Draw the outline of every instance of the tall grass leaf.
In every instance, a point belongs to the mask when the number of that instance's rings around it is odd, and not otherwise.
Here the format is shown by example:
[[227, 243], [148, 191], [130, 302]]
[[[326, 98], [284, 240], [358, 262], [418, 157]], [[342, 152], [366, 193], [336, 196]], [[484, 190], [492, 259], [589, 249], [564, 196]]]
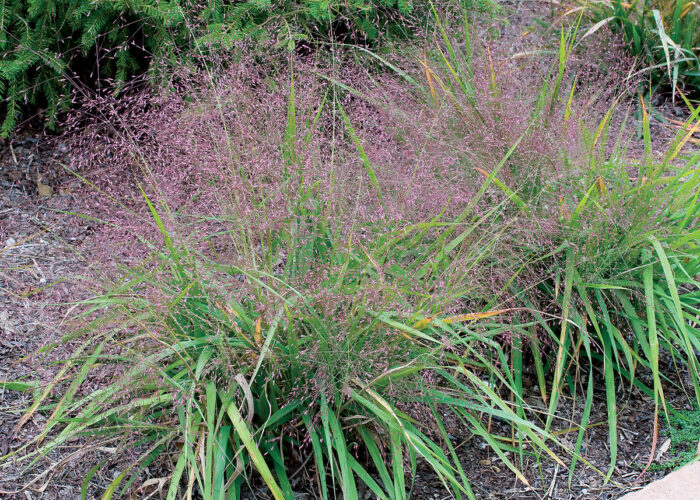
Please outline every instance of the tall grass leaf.
[[676, 82], [673, 81], [671, 68], [671, 63], [669, 47], [668, 41], [670, 40], [666, 34], [661, 14], [658, 9], [653, 9], [652, 13], [663, 49], [665, 58], [669, 81], [673, 82], [673, 89], [674, 95], [676, 90]]
[[139, 188], [148, 206], [150, 212], [157, 226], [164, 238], [165, 245], [170, 250], [170, 255], [175, 262], [176, 274], [174, 275], [178, 278], [183, 275], [184, 271], [180, 263], [179, 254], [168, 231], [165, 227], [159, 215], [151, 201], [144, 191], [142, 186], [139, 183]]
[[[583, 440], [590, 416], [591, 410], [593, 406], [594, 384], [594, 373], [592, 369], [589, 374], [584, 407], [579, 425], [579, 429], [574, 447], [573, 454], [570, 467], [569, 468], [568, 485], [571, 486], [575, 467], [578, 461], [582, 447]], [[585, 340], [587, 353], [589, 361], [592, 362], [588, 340]]]
[[358, 478], [362, 480], [365, 486], [366, 486], [375, 494], [377, 499], [382, 500], [390, 500], [386, 493], [382, 488], [360, 463], [351, 455], [348, 455], [348, 462], [352, 470], [356, 474]]
[[421, 331], [395, 320], [386, 312], [375, 315], [379, 320], [387, 325], [395, 328], [401, 332], [405, 332], [410, 337], [417, 337], [425, 341], [430, 344], [441, 345], [441, 342], [430, 335], [428, 335]]
[[[222, 500], [226, 497], [225, 474], [227, 468], [232, 462], [234, 458], [229, 442], [229, 438], [232, 426], [224, 425], [218, 428], [213, 428], [209, 431], [209, 435], [213, 437], [213, 442], [211, 446], [212, 457], [211, 468], [208, 472], [207, 476], [211, 477], [211, 498], [214, 500]], [[240, 464], [240, 449], [236, 459]]]
[[344, 498], [350, 500], [358, 500], [358, 494], [354, 479], [353, 473], [349, 463], [350, 452], [347, 448], [346, 439], [341, 427], [334, 413], [329, 411], [327, 418], [331, 433], [332, 442], [336, 452], [340, 474], [341, 486]]
[[406, 490], [404, 474], [404, 468], [402, 448], [401, 437], [398, 431], [394, 429], [390, 429], [389, 434], [390, 440], [391, 458], [393, 470], [394, 497], [398, 499], [405, 498], [406, 494]]
[[617, 428], [617, 416], [616, 391], [613, 362], [612, 357], [612, 339], [606, 339], [604, 346], [604, 377], [606, 389], [606, 401], [608, 420], [610, 455], [610, 466], [608, 471], [605, 476], [605, 483], [609, 480], [614, 470], [617, 460], [618, 443]]
[[560, 41], [558, 59], [558, 67], [553, 90], [550, 99], [550, 105], [548, 113], [545, 119], [545, 125], [546, 127], [554, 111], [558, 100], [567, 60], [566, 40], [565, 36], [564, 29], [560, 29]]
[[196, 380], [200, 380], [202, 373], [208, 362], [212, 357], [214, 353], [212, 347], [206, 346], [202, 351], [200, 355], [197, 360], [197, 363], [194, 374]]
[[323, 432], [322, 436], [326, 446], [326, 455], [330, 466], [331, 480], [332, 484], [335, 484], [336, 472], [336, 466], [333, 455], [333, 438], [330, 425], [331, 411], [328, 405], [328, 402], [325, 393], [321, 393], [320, 409], [320, 413], [319, 417], [322, 425]]
[[82, 482], [81, 487], [81, 500], [87, 500], [88, 489], [90, 485], [90, 482], [94, 476], [109, 460], [109, 457], [99, 462], [89, 470]]
[[360, 159], [375, 190], [380, 201], [381, 201], [384, 208], [386, 210], [379, 185], [378, 180], [370, 161], [366, 154], [361, 142], [357, 136], [353, 127], [343, 107], [338, 102], [338, 106], [349, 133], [360, 157]]
[[[491, 387], [475, 375], [462, 364], [459, 364], [459, 372], [467, 376], [472, 383], [476, 386], [488, 397], [490, 402], [496, 405], [501, 411], [500, 417], [508, 421], [517, 423], [522, 425], [526, 433], [536, 446], [546, 453], [561, 466], [565, 466], [563, 462], [545, 443], [543, 439], [552, 439], [555, 443], [556, 441], [547, 429], [542, 429], [538, 428], [530, 421], [520, 419], [511, 409], [505, 401], [497, 395]], [[496, 415], [496, 412], [487, 408], [482, 408], [479, 410]]]
[[463, 21], [464, 33], [464, 53], [466, 61], [467, 69], [466, 67], [468, 80], [470, 82], [474, 75], [473, 68], [473, 60], [470, 30], [469, 9], [464, 7], [464, 17]]
[[[548, 396], [545, 378], [545, 371], [541, 356], [544, 351], [542, 350], [534, 325], [530, 332], [530, 341], [532, 344], [533, 358], [535, 365], [536, 374], [541, 396], [544, 403], [547, 404], [548, 400]], [[541, 325], [544, 322], [540, 322]]]
[[[54, 378], [35, 399], [34, 402], [24, 415], [20, 419], [14, 428], [14, 433], [17, 434], [22, 427], [29, 421], [41, 404], [49, 395], [53, 389], [59, 382], [70, 368], [72, 367], [72, 363], [69, 362], [60, 370]], [[78, 347], [74, 353], [74, 357], [80, 356], [85, 349], [92, 343], [92, 340], [88, 340]]]
[[[328, 491], [326, 479], [326, 469], [324, 461], [324, 453], [318, 433], [315, 429], [310, 417], [307, 413], [302, 413], [302, 421], [303, 421], [311, 439], [312, 450], [316, 465], [316, 473], [322, 500], [328, 500]], [[333, 460], [332, 459], [329, 455], [329, 460]]]
[[594, 135], [592, 143], [592, 147], [595, 147], [598, 142], [603, 134], [609, 122], [612, 112], [620, 98], [621, 97], [617, 97], [611, 106], [608, 110], [599, 124]]
[[437, 108], [438, 101], [437, 100], [437, 96], [431, 75], [431, 72], [427, 64], [427, 59], [426, 61], [425, 55], [423, 61], [421, 62], [424, 67], [425, 75], [428, 82], [429, 87], [434, 106]]
[[644, 146], [644, 155], [638, 174], [638, 182], [642, 183], [643, 181], [644, 175], [649, 176], [651, 172], [651, 162], [652, 158], [651, 156], [652, 150], [649, 114], [647, 110], [644, 98], [640, 93], [639, 95], [640, 105], [642, 113], [642, 127]]
[[366, 48], [360, 45], [354, 44], [352, 45], [347, 45], [352, 49], [361, 51], [376, 59], [384, 65], [393, 71], [397, 74], [413, 87], [419, 87], [418, 83], [405, 71], [399, 67], [393, 64], [386, 59]]
[[373, 437], [365, 426], [358, 426], [357, 431], [362, 439], [383, 484], [386, 491], [389, 492], [389, 496], [390, 500], [398, 500], [394, 494], [394, 483], [390, 474], [386, 466], [385, 461], [377, 445], [374, 437]]
[[273, 460], [276, 475], [281, 486], [281, 488], [286, 498], [294, 498], [294, 494], [289, 479], [280, 450], [277, 446], [273, 446], [268, 449], [268, 453]]
[[[448, 449], [454, 465], [462, 481], [462, 485], [466, 488], [467, 497], [471, 499], [474, 498], [474, 494], [469, 482], [452, 443], [451, 437], [446, 430], [443, 423], [443, 417], [439, 415], [433, 401], [431, 401], [430, 405], [434, 420], [439, 429], [443, 439], [444, 444]], [[454, 492], [458, 500], [462, 499], [461, 491], [457, 488]]]
[[37, 444], [40, 444], [49, 432], [61, 419], [67, 406], [73, 401], [73, 397], [80, 387], [97, 361], [106, 343], [113, 337], [110, 335], [98, 345], [81, 366], [77, 374], [74, 375], [71, 384], [66, 390], [64, 394], [57, 404], [52, 414], [48, 417], [46, 425], [44, 429], [36, 439]]
[[[519, 331], [514, 331], [512, 337], [511, 355], [512, 363], [511, 367], [513, 375], [513, 384], [512, 388], [515, 399], [514, 403], [516, 407], [516, 413], [520, 419], [525, 419], [525, 411], [523, 405], [524, 401], [523, 382], [523, 351], [524, 347], [523, 340], [524, 334]], [[517, 439], [519, 443], [518, 448], [520, 451], [520, 466], [523, 467], [523, 444], [524, 430], [518, 426], [517, 431]]]
[[[515, 203], [521, 210], [527, 214], [531, 213], [527, 205], [517, 194], [495, 176], [493, 179], [494, 184], [505, 193], [507, 197]], [[489, 176], [488, 172], [487, 172], [482, 169], [477, 167], [477, 170], [483, 175], [488, 178]]]
[[287, 109], [287, 122], [285, 132], [286, 155], [289, 163], [293, 163], [297, 161], [296, 154], [296, 144], [297, 140], [296, 119], [295, 92], [294, 79], [294, 73], [293, 68], [290, 68], [291, 75], [290, 78], [290, 88]]
[[498, 443], [483, 425], [483, 424], [467, 411], [462, 414], [470, 422], [472, 431], [477, 435], [483, 438], [501, 460], [515, 475], [525, 486], [530, 486], [529, 482], [522, 473], [510, 460], [501, 449], [500, 445]]
[[352, 388], [351, 397], [370, 411], [385, 425], [389, 428], [399, 432], [406, 442], [413, 469], [415, 457], [411, 452], [420, 455], [433, 469], [443, 482], [445, 477], [456, 488], [467, 494], [467, 487], [461, 485], [455, 476], [454, 469], [440, 447], [417, 431], [407, 419], [403, 420], [398, 417], [396, 412], [386, 401], [360, 381], [353, 381], [372, 397], [372, 402]]
[[216, 440], [217, 432], [215, 426], [217, 407], [217, 390], [214, 381], [207, 381], [204, 397], [206, 401], [206, 421], [207, 441], [205, 447], [204, 470], [205, 474], [204, 481], [204, 489], [203, 493], [205, 500], [213, 499], [213, 487], [215, 471], [214, 464], [214, 458], [219, 452], [218, 447], [221, 444]]
[[[187, 463], [187, 452], [183, 449], [179, 455], [177, 460], [171, 477], [170, 484], [166, 497], [166, 500], [177, 500], [178, 498], [179, 483], [182, 476]], [[107, 500], [106, 499], [103, 495], [103, 500]]]
[[589, 188], [579, 202], [571, 216], [570, 222], [573, 226], [578, 222], [578, 218], [581, 214], [591, 198], [591, 194], [595, 192], [598, 189], [597, 182], [594, 182]]
[[[268, 332], [265, 338], [265, 341], [257, 361], [254, 371], [250, 377], [248, 386], [252, 384], [258, 372], [259, 371], [266, 356], [270, 351], [270, 347], [277, 332], [277, 328], [281, 319], [284, 314], [284, 309], [280, 308], [269, 327]], [[260, 335], [259, 331], [260, 325], [256, 323], [255, 329], [258, 333]], [[258, 320], [261, 320], [262, 315], [259, 316]]]
[[676, 239], [670, 244], [673, 249], [678, 249], [682, 247], [688, 243], [700, 240], [700, 229], [697, 229], [689, 233]]
[[565, 109], [564, 114], [564, 129], [568, 126], [569, 119], [570, 119], [573, 101], [576, 89], [577, 90], [578, 72], [574, 77]]
[[658, 240], [653, 235], [650, 239], [661, 264], [668, 286], [668, 291], [671, 295], [673, 306], [672, 312], [680, 335], [682, 344], [686, 350], [686, 359], [688, 363], [688, 369], [692, 378], [695, 391], [696, 400], [700, 406], [700, 385], [698, 379], [699, 375], [697, 359], [684, 318], [683, 309], [679, 296], [673, 271], [665, 251]]
[[[459, 67], [459, 63], [454, 48], [437, 12], [433, 1], [431, 0], [430, 4], [444, 43], [449, 55], [449, 60], [444, 54], [442, 50], [438, 47], [439, 52], [445, 65], [454, 79], [458, 84], [464, 95], [476, 110], [473, 85], [471, 79], [473, 72], [471, 61], [471, 50], [469, 34], [468, 21], [465, 8], [464, 31], [465, 39], [464, 41], [466, 54], [466, 78], [458, 73]], [[476, 113], [478, 117], [483, 120], [480, 113]]]
[[596, 23], [592, 26], [582, 35], [581, 40], [582, 40], [593, 34], [601, 28], [609, 23], [616, 18], [612, 16], [601, 20]]
[[[691, 113], [686, 120], [686, 126], [679, 129], [673, 141], [668, 149], [663, 161], [656, 168], [649, 177], [654, 178], [667, 168], [671, 161], [676, 158], [686, 144], [700, 128], [700, 106], [693, 108], [691, 106]], [[692, 127], [688, 126], [693, 123]]]
[[253, 438], [247, 425], [243, 419], [234, 401], [232, 401], [226, 407], [226, 411], [233, 426], [238, 436], [245, 447], [255, 467], [262, 477], [265, 483], [276, 500], [284, 500], [284, 494], [272, 475], [258, 447]]
[[31, 382], [9, 381], [4, 381], [0, 380], [0, 390], [6, 390], [22, 392], [26, 392], [38, 388], [40, 384], [37, 382]]
[[[122, 482], [133, 466], [130, 466], [119, 474], [114, 480], [110, 483], [102, 496], [102, 500], [110, 500], [115, 493], [120, 483]], [[167, 500], [174, 500], [174, 495], [172, 498], [168, 496]], [[173, 473], [173, 479], [175, 476]], [[172, 482], [171, 487], [172, 489]]]
[[564, 367], [566, 359], [566, 354], [565, 346], [567, 338], [567, 328], [571, 303], [572, 289], [574, 285], [574, 277], [573, 252], [572, 247], [567, 247], [566, 252], [566, 271], [564, 287], [564, 295], [562, 301], [562, 310], [561, 331], [558, 341], [557, 354], [556, 358], [548, 413], [545, 426], [545, 431], [549, 431], [555, 410], [557, 406], [560, 394], [560, 386], [562, 378], [564, 374]]

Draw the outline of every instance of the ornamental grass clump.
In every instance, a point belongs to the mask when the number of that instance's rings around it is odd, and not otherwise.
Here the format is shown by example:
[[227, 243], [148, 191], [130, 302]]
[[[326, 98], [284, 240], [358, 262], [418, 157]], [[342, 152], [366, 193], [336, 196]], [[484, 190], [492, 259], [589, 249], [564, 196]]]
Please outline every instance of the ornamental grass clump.
[[700, 91], [700, 8], [697, 1], [681, 0], [647, 0], [628, 3], [617, 0], [607, 0], [598, 2], [574, 2], [567, 7], [566, 15], [583, 13], [591, 24], [586, 31], [582, 33], [584, 37], [597, 36], [596, 32], [603, 26], [607, 25], [624, 39], [629, 53], [637, 59], [642, 67], [641, 72], [653, 93], [671, 93], [674, 101], [683, 94], [697, 98]]
[[[648, 111], [640, 98], [642, 147], [630, 156], [622, 133], [611, 125], [624, 94], [615, 98], [595, 122], [582, 106], [576, 75], [569, 71], [569, 60], [576, 43], [577, 25], [561, 32], [558, 56], [548, 71], [522, 138], [559, 138], [560, 152], [514, 162], [510, 170], [502, 163], [486, 172], [516, 211], [530, 214], [537, 220], [551, 220], [559, 230], [548, 231], [550, 246], [527, 240], [519, 252], [531, 257], [529, 264], [544, 262], [548, 271], [524, 290], [520, 281], [512, 279], [513, 302], [530, 308], [534, 318], [532, 353], [542, 397], [549, 410], [544, 426], [548, 430], [556, 416], [562, 390], [575, 396], [578, 391], [571, 371], [583, 369], [587, 377], [586, 402], [570, 468], [570, 479], [577, 462], [593, 401], [596, 366], [601, 366], [608, 418], [610, 461], [606, 479], [612, 475], [617, 458], [617, 378], [649, 395], [656, 402], [656, 411], [673, 412], [665, 404], [661, 380], [660, 355], [682, 360], [682, 366], [673, 379], [690, 385], [688, 398], [700, 399], [697, 350], [700, 345], [700, 333], [696, 325], [697, 267], [698, 169], [700, 154], [692, 147], [700, 110], [685, 100], [692, 113], [688, 121], [661, 151], [661, 155], [654, 155]], [[478, 116], [480, 95], [472, 77], [476, 71], [470, 54], [459, 51], [442, 28], [443, 49], [433, 65], [425, 64], [428, 85], [425, 91], [437, 103], [459, 103], [465, 115]], [[502, 92], [492, 63], [489, 58], [491, 93]], [[544, 357], [536, 343], [550, 341], [555, 351]], [[636, 374], [648, 370], [654, 384], [644, 385]], [[570, 132], [574, 131], [575, 147], [567, 147]], [[554, 313], [559, 319], [550, 321], [542, 312]], [[659, 429], [655, 419], [654, 436]]]
[[[88, 181], [119, 204], [101, 219], [116, 229], [102, 232], [111, 249], [136, 264], [117, 273], [103, 294], [84, 303], [83, 326], [66, 339], [78, 342], [79, 348], [17, 426], [22, 427], [59, 386], [63, 394], [40, 436], [21, 451], [27, 464], [76, 437], [119, 436], [119, 450], [130, 458], [103, 494], [107, 498], [132, 492], [148, 465], [172, 459], [167, 496], [240, 497], [245, 489], [265, 485], [275, 498], [291, 498], [299, 489], [356, 499], [361, 487], [382, 498], [408, 498], [419, 467], [429, 469], [456, 498], [475, 497], [442, 419], [448, 409], [464, 427], [482, 438], [523, 482], [528, 482], [482, 417], [488, 413], [519, 428], [524, 440], [561, 462], [543, 430], [519, 416], [493, 389], [493, 381], [510, 386], [506, 354], [498, 340], [508, 328], [488, 319], [510, 314], [493, 302], [492, 288], [508, 279], [507, 265], [499, 266], [490, 253], [506, 253], [510, 240], [497, 225], [502, 200], [486, 211], [477, 207], [486, 190], [459, 185], [445, 194], [451, 181], [427, 163], [399, 167], [399, 159], [410, 158], [414, 146], [385, 133], [385, 164], [378, 163], [364, 147], [366, 129], [385, 116], [338, 87], [321, 84], [339, 77], [298, 63], [271, 79], [243, 61], [186, 100], [166, 95], [141, 122], [117, 124], [109, 154], [114, 162], [129, 162], [145, 181], [129, 196], [116, 197], [111, 175]], [[96, 368], [114, 373], [107, 385], [86, 395], [80, 388]], [[85, 478], [84, 495], [90, 490], [90, 482], [106, 460]], [[58, 385], [70, 373], [69, 387]], [[448, 156], [436, 142], [436, 153]], [[494, 269], [488, 277], [477, 270]]]

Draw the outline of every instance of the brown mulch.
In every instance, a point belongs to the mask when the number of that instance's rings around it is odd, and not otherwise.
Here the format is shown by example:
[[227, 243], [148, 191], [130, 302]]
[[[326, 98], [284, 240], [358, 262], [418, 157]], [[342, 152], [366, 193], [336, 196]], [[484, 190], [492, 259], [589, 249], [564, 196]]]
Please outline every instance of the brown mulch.
[[[2, 144], [0, 155], [0, 380], [49, 380], [55, 369], [55, 356], [35, 356], [39, 349], [59, 340], [64, 333], [62, 326], [73, 302], [85, 296], [86, 288], [75, 281], [89, 267], [82, 244], [92, 231], [91, 223], [66, 212], [80, 211], [81, 200], [71, 194], [77, 180], [70, 179], [58, 165], [67, 157], [68, 151], [64, 143], [53, 137], [29, 134]], [[74, 450], [67, 450], [50, 455], [42, 470], [23, 471], [26, 462], [0, 468], [0, 491], [15, 491], [30, 482], [32, 484], [16, 498], [80, 498], [80, 483], [89, 468], [81, 466], [80, 454], [71, 456]], [[44, 417], [39, 413], [16, 434], [14, 429], [31, 398], [31, 394], [0, 389], [0, 456], [14, 450], [40, 429]], [[0, 492], [2, 499], [14, 496]]]

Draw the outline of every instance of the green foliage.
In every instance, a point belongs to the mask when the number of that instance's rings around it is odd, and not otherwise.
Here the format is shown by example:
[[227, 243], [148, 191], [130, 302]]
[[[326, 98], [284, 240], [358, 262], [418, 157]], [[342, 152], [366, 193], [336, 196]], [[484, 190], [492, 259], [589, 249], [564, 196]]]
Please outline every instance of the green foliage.
[[585, 7], [594, 25], [590, 28], [589, 33], [607, 23], [623, 35], [631, 54], [643, 61], [653, 88], [679, 90], [696, 95], [700, 91], [700, 5], [694, 0], [651, 0], [635, 1], [627, 3], [620, 0], [607, 0], [602, 2], [586, 2]]
[[183, 14], [176, 2], [144, 0], [133, 2], [110, 0], [100, 2], [59, 0], [3, 0], [0, 21], [0, 96], [3, 100], [5, 116], [0, 134], [6, 138], [15, 127], [22, 106], [28, 104], [47, 108], [46, 115], [48, 127], [54, 126], [58, 111], [67, 109], [71, 102], [71, 92], [75, 87], [82, 89], [113, 85], [116, 92], [131, 75], [144, 71], [151, 56], [161, 56], [171, 50], [174, 42], [182, 41], [186, 33], [182, 30], [174, 38], [172, 28], [183, 24]]
[[673, 469], [684, 466], [698, 458], [698, 448], [700, 445], [700, 411], [697, 406], [692, 410], [677, 412], [669, 416], [669, 423], [666, 431], [671, 443], [668, 451], [666, 455], [669, 458], [660, 464], [654, 464], [652, 467], [659, 469]]
[[[697, 228], [700, 154], [681, 154], [700, 118], [700, 109], [686, 101], [692, 113], [685, 126], [665, 148], [661, 161], [652, 157], [649, 117], [642, 102], [642, 125], [645, 149], [642, 159], [631, 161], [618, 146], [610, 146], [610, 120], [615, 108], [610, 108], [593, 131], [581, 124], [584, 155], [575, 166], [562, 148], [567, 173], [554, 183], [539, 171], [525, 189], [516, 189], [498, 180], [501, 163], [488, 176], [507, 199], [511, 211], [504, 212], [506, 220], [518, 212], [545, 215], [552, 210], [551, 200], [557, 199], [561, 229], [556, 238], [556, 250], [547, 256], [538, 246], [528, 247], [534, 261], [545, 261], [551, 275], [536, 285], [543, 299], [537, 299], [514, 286], [516, 300], [532, 310], [546, 310], [551, 299], [556, 305], [560, 319], [554, 322], [542, 313], [535, 313], [536, 328], [545, 334], [542, 340], [529, 335], [542, 397], [550, 405], [544, 428], [549, 429], [556, 417], [561, 393], [577, 394], [573, 381], [582, 368], [586, 373], [585, 405], [569, 473], [572, 477], [591, 411], [596, 383], [602, 380], [608, 417], [610, 457], [609, 479], [617, 459], [617, 419], [619, 383], [621, 379], [652, 397], [658, 408], [665, 403], [661, 380], [660, 356], [665, 355], [686, 366], [693, 383], [693, 399], [700, 403], [700, 368], [696, 354], [700, 346], [700, 330], [697, 326], [700, 259]], [[459, 52], [443, 30], [446, 50], [431, 68], [451, 104], [465, 106], [464, 113], [477, 114], [480, 108], [470, 84], [472, 54]], [[576, 37], [576, 27], [561, 34], [559, 55], [544, 85], [530, 124], [531, 129], [552, 127], [559, 112], [566, 122], [572, 102], [560, 97], [567, 61]], [[636, 375], [641, 369], [652, 373], [653, 385], [645, 386]], [[541, 340], [555, 347], [550, 357], [538, 347]], [[437, 101], [433, 89], [424, 89], [427, 100]], [[495, 77], [492, 92], [501, 93]], [[568, 102], [561, 110], [554, 104]], [[522, 366], [521, 354], [517, 354], [518, 364]]]
[[[340, 1], [319, 0], [291, 1], [250, 0], [241, 2], [215, 1], [200, 3], [189, 0], [138, 0], [126, 2], [122, 0], [105, 0], [97, 2], [89, 0], [2, 0], [0, 21], [0, 98], [5, 116], [0, 129], [0, 136], [7, 137], [14, 129], [23, 106], [30, 105], [46, 109], [46, 124], [52, 128], [59, 112], [70, 108], [73, 90], [106, 89], [118, 93], [129, 78], [146, 71], [153, 59], [168, 61], [175, 67], [194, 54], [201, 56], [217, 47], [230, 48], [241, 39], [268, 37], [272, 34], [292, 46], [298, 42], [338, 41], [373, 44], [406, 36], [425, 25], [429, 2], [408, 0]], [[484, 0], [473, 8], [490, 8], [489, 0]]]

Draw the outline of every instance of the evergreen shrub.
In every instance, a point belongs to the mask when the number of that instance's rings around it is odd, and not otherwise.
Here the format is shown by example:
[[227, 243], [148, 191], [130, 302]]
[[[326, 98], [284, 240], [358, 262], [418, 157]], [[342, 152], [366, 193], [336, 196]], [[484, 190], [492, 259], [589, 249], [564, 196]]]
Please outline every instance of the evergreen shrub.
[[[170, 68], [187, 62], [187, 54], [208, 55], [216, 47], [230, 48], [241, 39], [258, 39], [272, 35], [296, 45], [333, 39], [343, 42], [372, 45], [414, 33], [432, 17], [432, 2], [425, 0], [249, 0], [241, 1], [213, 0], [205, 2], [185, 0], [3, 0], [0, 21], [0, 135], [7, 138], [17, 126], [21, 112], [31, 106], [44, 110], [46, 123], [51, 129], [55, 124], [58, 113], [70, 107], [74, 89], [87, 89], [119, 93], [129, 79], [154, 67], [151, 62], [157, 59], [170, 61]], [[469, 8], [490, 6], [490, 0], [481, 0]]]

